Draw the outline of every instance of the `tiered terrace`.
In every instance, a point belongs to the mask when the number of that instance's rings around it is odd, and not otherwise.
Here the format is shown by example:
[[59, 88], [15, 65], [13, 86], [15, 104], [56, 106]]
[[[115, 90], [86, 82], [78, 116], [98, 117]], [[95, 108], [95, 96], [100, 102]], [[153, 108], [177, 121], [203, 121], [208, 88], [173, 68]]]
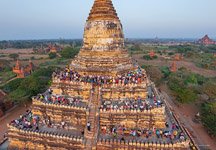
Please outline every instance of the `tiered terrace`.
[[53, 81], [50, 90], [33, 98], [32, 113], [28, 112], [25, 116], [21, 116], [18, 120], [14, 120], [9, 126], [9, 140], [10, 142], [9, 149], [19, 148], [20, 149], [38, 149], [42, 150], [49, 149], [69, 150], [74, 149], [85, 149], [89, 150], [94, 149], [102, 150], [117, 149], [188, 149], [190, 141], [185, 133], [173, 117], [173, 116], [167, 113], [167, 108], [164, 102], [158, 97], [156, 92], [150, 87], [147, 76], [145, 71], [138, 66], [133, 64], [131, 59], [124, 46], [124, 37], [121, 23], [112, 4], [112, 0], [95, 0], [95, 1], [85, 26], [83, 45], [77, 57], [71, 62], [70, 66], [60, 71], [56, 70], [53, 74]]
[[150, 87], [148, 93], [151, 93], [151, 96], [148, 96], [148, 99], [144, 100], [139, 99], [135, 100], [124, 99], [111, 101], [109, 100], [103, 100], [101, 104], [100, 111], [100, 128], [98, 148], [107, 149], [116, 148], [114, 147], [130, 149], [131, 148], [139, 149], [148, 148], [160, 148], [169, 149], [175, 147], [175, 149], [188, 149], [184, 146], [190, 143], [187, 135], [184, 131], [178, 124], [174, 118], [167, 111], [164, 102], [158, 99], [157, 95]]

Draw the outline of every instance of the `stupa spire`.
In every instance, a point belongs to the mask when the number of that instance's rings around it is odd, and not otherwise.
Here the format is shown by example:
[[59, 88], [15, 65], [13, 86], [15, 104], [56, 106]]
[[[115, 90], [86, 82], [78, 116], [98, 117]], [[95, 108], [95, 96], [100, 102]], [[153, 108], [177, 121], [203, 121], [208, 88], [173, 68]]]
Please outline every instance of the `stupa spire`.
[[99, 20], [108, 19], [119, 19], [117, 15], [116, 11], [111, 0], [95, 0], [92, 8], [89, 15], [88, 20], [96, 20], [101, 19]]
[[118, 17], [115, 9], [111, 0], [95, 0], [86, 23], [85, 26], [83, 40], [83, 45], [78, 55], [75, 60], [73, 60], [70, 66], [73, 70], [75, 70], [81, 74], [96, 75], [109, 75], [116, 76], [116, 74], [123, 74], [131, 70], [135, 69], [132, 63], [132, 61], [128, 54], [127, 50], [125, 49], [124, 40], [123, 28], [119, 18]]

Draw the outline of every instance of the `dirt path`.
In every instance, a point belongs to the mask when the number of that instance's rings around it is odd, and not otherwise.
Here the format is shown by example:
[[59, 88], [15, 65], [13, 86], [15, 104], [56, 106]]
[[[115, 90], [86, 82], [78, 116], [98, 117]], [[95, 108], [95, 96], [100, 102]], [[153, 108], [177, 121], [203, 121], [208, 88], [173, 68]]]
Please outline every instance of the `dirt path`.
[[162, 93], [165, 98], [170, 106], [172, 107], [172, 109], [177, 116], [178, 116], [180, 121], [188, 130], [191, 134], [194, 139], [200, 148], [202, 150], [208, 149], [213, 150], [215, 149], [216, 145], [216, 139], [211, 138], [208, 134], [204, 127], [201, 124], [193, 122], [193, 119], [195, 115], [199, 112], [199, 107], [194, 104], [186, 104], [179, 106], [176, 105], [172, 100], [172, 98], [166, 93], [169, 93], [164, 85], [162, 88]]
[[[206, 77], [216, 77], [216, 71], [213, 70], [209, 70], [197, 67], [194, 63], [186, 61], [177, 61], [176, 64], [177, 64], [177, 68], [179, 68], [184, 67], [190, 70], [195, 73], [202, 75]], [[162, 66], [171, 66], [171, 65], [173, 61], [159, 60], [150, 60], [148, 61], [141, 58], [143, 56], [139, 54], [138, 54], [131, 56], [136, 60], [137, 60], [140, 65], [145, 64], [149, 65]]]
[[6, 113], [1, 119], [0, 117], [0, 141], [3, 140], [5, 132], [7, 132], [8, 128], [7, 130], [7, 124], [11, 122], [13, 120], [17, 118], [27, 110], [27, 108], [23, 106], [15, 106], [15, 108], [13, 108]]
[[16, 77], [13, 78], [1, 84], [0, 85], [1, 86], [3, 86], [12, 81], [18, 78]]
[[2, 90], [0, 88], [0, 93], [4, 96], [6, 96], [6, 93]]

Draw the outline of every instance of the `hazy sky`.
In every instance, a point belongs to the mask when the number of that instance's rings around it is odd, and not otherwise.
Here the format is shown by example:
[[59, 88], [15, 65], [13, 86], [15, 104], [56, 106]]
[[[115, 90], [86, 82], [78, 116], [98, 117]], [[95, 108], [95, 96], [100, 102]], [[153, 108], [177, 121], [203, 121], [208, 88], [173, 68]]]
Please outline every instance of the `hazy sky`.
[[[215, 38], [216, 36], [216, 0], [113, 0], [114, 5], [124, 27], [125, 37], [130, 38], [152, 38], [157, 36], [162, 38], [198, 38], [208, 33], [210, 37]], [[94, 0], [0, 0], [0, 40], [17, 39], [44, 39], [67, 38], [82, 38], [84, 24]]]

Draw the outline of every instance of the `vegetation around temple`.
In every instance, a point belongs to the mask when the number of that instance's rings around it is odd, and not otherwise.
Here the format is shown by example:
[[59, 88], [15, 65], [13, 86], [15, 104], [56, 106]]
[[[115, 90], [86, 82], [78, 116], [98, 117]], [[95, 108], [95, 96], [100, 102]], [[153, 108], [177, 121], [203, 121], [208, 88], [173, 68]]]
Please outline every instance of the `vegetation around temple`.
[[61, 56], [66, 59], [72, 59], [73, 58], [78, 54], [80, 47], [73, 48], [71, 47], [67, 47], [63, 49], [60, 53]]
[[211, 135], [214, 136], [216, 136], [216, 102], [207, 102], [209, 103], [204, 103], [201, 108], [202, 112], [201, 117], [203, 124]]
[[47, 68], [43, 68], [39, 69], [32, 74], [32, 75], [27, 77], [23, 79], [19, 79], [19, 78], [12, 81], [3, 86], [2, 89], [7, 93], [9, 93], [8, 96], [9, 99], [16, 103], [23, 103], [29, 100], [30, 100], [31, 96], [36, 95], [36, 94], [44, 91], [48, 86], [50, 82], [51, 76], [54, 69], [53, 67], [49, 67]]
[[178, 101], [180, 103], [195, 103], [193, 102], [201, 103], [200, 107], [201, 115], [201, 121], [208, 131], [210, 135], [215, 136], [216, 136], [216, 105], [215, 101], [216, 97], [216, 78], [208, 78], [191, 72], [184, 68], [178, 69], [180, 70], [175, 73], [170, 73], [167, 67], [146, 66], [142, 66], [144, 67], [151, 78], [158, 86], [166, 84], [169, 89], [170, 89], [172, 97]]

